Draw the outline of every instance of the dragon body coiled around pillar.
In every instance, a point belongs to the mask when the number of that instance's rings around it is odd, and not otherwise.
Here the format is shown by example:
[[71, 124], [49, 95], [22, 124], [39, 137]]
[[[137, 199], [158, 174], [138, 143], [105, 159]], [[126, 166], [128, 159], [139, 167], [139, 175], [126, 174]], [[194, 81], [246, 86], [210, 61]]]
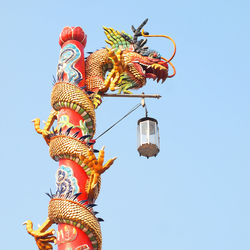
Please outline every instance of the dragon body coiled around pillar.
[[[147, 22], [147, 18], [137, 29], [132, 26], [133, 36], [113, 29], [104, 27], [104, 31], [107, 37], [106, 42], [111, 46], [93, 52], [84, 60], [83, 50], [86, 44], [86, 36], [80, 27], [65, 27], [60, 36], [61, 49], [57, 73], [57, 79], [51, 94], [51, 102], [52, 110], [44, 128], [40, 128], [40, 118], [33, 119], [36, 132], [42, 135], [49, 147], [50, 156], [60, 165], [56, 175], [57, 190], [55, 194], [49, 193], [50, 201], [48, 211], [48, 220], [37, 230], [33, 230], [33, 223], [29, 220], [25, 222], [28, 233], [34, 237], [37, 245], [40, 250], [52, 249], [52, 243], [60, 244], [59, 238], [54, 236], [54, 230], [48, 230], [52, 224], [66, 224], [74, 226], [86, 233], [91, 243], [91, 249], [86, 243], [86, 248], [77, 247], [74, 249], [86, 249], [101, 250], [102, 246], [101, 228], [99, 223], [103, 219], [95, 217], [97, 213], [93, 211], [94, 203], [100, 193], [101, 175], [112, 165], [116, 158], [112, 158], [104, 165], [104, 146], [100, 151], [93, 148], [95, 142], [94, 137], [96, 129], [96, 123], [95, 110], [101, 103], [102, 96], [109, 90], [131, 95], [131, 89], [138, 89], [144, 86], [148, 78], [163, 82], [175, 74], [175, 70], [171, 62], [174, 55], [168, 61], [157, 52], [146, 47], [146, 39], [137, 40], [140, 36], [149, 37], [148, 33], [141, 30]], [[174, 73], [169, 76], [169, 64], [173, 67]], [[51, 127], [57, 119], [57, 124], [55, 128]], [[98, 157], [94, 155], [99, 152]]]

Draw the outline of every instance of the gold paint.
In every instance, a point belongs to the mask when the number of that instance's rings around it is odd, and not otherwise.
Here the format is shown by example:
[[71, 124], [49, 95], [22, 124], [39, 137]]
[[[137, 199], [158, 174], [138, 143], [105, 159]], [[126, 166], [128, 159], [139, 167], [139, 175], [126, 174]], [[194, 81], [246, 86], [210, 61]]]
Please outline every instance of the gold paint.
[[56, 237], [54, 236], [55, 230], [53, 229], [47, 230], [53, 223], [48, 217], [46, 220], [37, 230], [33, 230], [33, 223], [29, 220], [23, 223], [26, 227], [27, 232], [34, 237], [39, 250], [48, 250], [53, 249], [52, 245], [49, 243], [56, 243]]

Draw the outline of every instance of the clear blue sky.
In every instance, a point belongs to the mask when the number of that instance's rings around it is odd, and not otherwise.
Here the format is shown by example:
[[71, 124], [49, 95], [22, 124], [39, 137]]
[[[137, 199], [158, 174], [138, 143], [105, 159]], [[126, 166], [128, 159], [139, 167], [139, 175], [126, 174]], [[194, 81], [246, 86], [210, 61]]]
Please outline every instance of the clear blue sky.
[[[63, 26], [81, 26], [89, 36], [85, 51], [92, 51], [106, 46], [102, 25], [129, 32], [131, 24], [138, 25], [148, 16], [149, 21], [145, 29], [152, 34], [165, 34], [174, 38], [177, 45], [177, 54], [173, 61], [177, 70], [176, 77], [169, 79], [162, 85], [150, 80], [142, 91], [149, 93], [160, 93], [163, 99], [147, 101], [150, 116], [155, 117], [159, 122], [161, 141], [161, 150], [158, 156], [149, 160], [139, 157], [136, 148], [136, 128], [137, 120], [145, 115], [143, 109], [139, 109], [99, 140], [96, 145], [96, 149], [106, 144], [106, 159], [117, 156], [117, 162], [103, 175], [102, 190], [97, 202], [100, 215], [106, 221], [102, 223], [103, 241], [103, 250], [154, 249], [169, 250], [250, 250], [250, 117], [250, 86], [249, 82], [250, 62], [250, 1], [186, 1], [182, 0], [170, 1], [113, 1], [54, 1], [2, 1], [0, 12], [1, 34], [0, 44], [1, 52], [0, 68], [1, 72], [1, 191], [1, 249], [6, 250], [20, 249], [27, 250], [36, 250], [35, 242], [26, 232], [21, 223], [30, 218], [35, 225], [43, 223], [47, 215], [48, 197], [43, 194], [51, 188], [55, 189], [55, 174], [58, 164], [49, 157], [47, 144], [35, 132], [31, 120], [36, 117], [46, 120], [50, 111], [50, 94], [52, 87], [52, 75], [56, 73], [59, 51], [58, 38]], [[97, 111], [97, 135], [99, 134], [134, 106], [140, 100], [106, 99]], [[148, 44], [167, 58], [171, 53], [171, 43], [162, 38], [151, 38]]]

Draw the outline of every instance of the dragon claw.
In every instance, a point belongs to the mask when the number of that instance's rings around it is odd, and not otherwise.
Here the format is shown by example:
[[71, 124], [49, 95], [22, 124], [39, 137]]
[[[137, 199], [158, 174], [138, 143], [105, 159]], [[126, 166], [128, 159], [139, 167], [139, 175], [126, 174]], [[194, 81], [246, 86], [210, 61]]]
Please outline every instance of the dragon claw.
[[42, 226], [41, 226], [36, 230], [33, 229], [33, 223], [29, 220], [25, 221], [22, 225], [26, 225], [26, 229], [29, 234], [34, 237], [39, 250], [46, 250], [53, 249], [52, 245], [49, 243], [56, 243], [56, 237], [54, 236], [55, 232], [55, 230], [53, 229], [47, 230], [52, 224], [52, 223], [48, 218]]
[[123, 83], [125, 84], [120, 85], [119, 89], [118, 94], [121, 94], [123, 92], [125, 94], [132, 94], [132, 92], [127, 89], [129, 89], [133, 86], [132, 85], [128, 83]]
[[91, 173], [87, 189], [88, 194], [92, 193], [93, 190], [96, 186], [98, 182], [98, 180], [101, 174], [105, 172], [113, 163], [116, 159], [116, 157], [109, 160], [108, 160], [106, 164], [103, 164], [104, 160], [104, 147], [105, 149], [104, 145], [99, 152], [98, 157], [96, 157], [93, 151], [89, 150], [88, 155], [89, 156], [85, 158], [83, 155], [81, 160], [91, 169]]
[[49, 140], [48, 135], [53, 133], [53, 131], [50, 131], [50, 129], [52, 126], [54, 122], [57, 118], [58, 111], [52, 110], [47, 121], [46, 123], [45, 121], [45, 125], [43, 129], [40, 128], [40, 119], [38, 118], [33, 119], [32, 121], [34, 124], [35, 129], [37, 133], [42, 135], [48, 145], [49, 145]]
[[97, 109], [100, 105], [102, 102], [101, 97], [102, 96], [98, 94], [94, 94], [93, 98], [92, 96], [92, 101], [95, 109]]

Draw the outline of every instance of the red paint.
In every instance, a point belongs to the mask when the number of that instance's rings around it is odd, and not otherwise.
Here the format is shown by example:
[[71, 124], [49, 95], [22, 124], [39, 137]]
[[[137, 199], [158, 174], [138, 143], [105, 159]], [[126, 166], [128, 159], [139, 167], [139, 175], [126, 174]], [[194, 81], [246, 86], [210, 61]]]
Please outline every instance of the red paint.
[[168, 70], [168, 63], [165, 61], [160, 61], [157, 63], [167, 68]]
[[[93, 250], [92, 245], [88, 237], [85, 232], [78, 228], [74, 226], [65, 224], [58, 224], [58, 250], [81, 250], [86, 249]], [[81, 72], [83, 79], [79, 82], [78, 86], [81, 87], [85, 85], [85, 67], [84, 50], [86, 43], [87, 37], [83, 30], [79, 27], [65, 27], [60, 35], [59, 43], [62, 49], [68, 44], [73, 44], [80, 50], [81, 54], [80, 58], [78, 60], [74, 65], [77, 70]], [[87, 199], [86, 184], [88, 177], [84, 170], [80, 165], [73, 161], [68, 159], [59, 159], [59, 167], [63, 165], [72, 169], [74, 176], [77, 180], [81, 195], [78, 197], [78, 201]], [[69, 117], [69, 123], [75, 126], [79, 126], [81, 120], [84, 121], [84, 119], [78, 113], [73, 110], [69, 108], [63, 108], [59, 111], [58, 120], [59, 122], [61, 116], [66, 115]], [[70, 135], [72, 135], [77, 132], [80, 131], [77, 137], [79, 138], [83, 135], [79, 128], [75, 128], [71, 130]], [[62, 80], [68, 82], [67, 75], [68, 74], [64, 74]], [[67, 126], [62, 127], [62, 132], [65, 132], [69, 127]]]
[[[68, 44], [73, 44], [80, 50], [81, 54], [79, 60], [75, 63], [74, 67], [81, 72], [82, 76], [82, 79], [77, 86], [82, 87], [85, 85], [85, 67], [84, 50], [87, 41], [87, 37], [81, 27], [65, 27], [61, 33], [59, 39], [59, 43], [62, 48]], [[67, 82], [68, 81], [66, 73], [65, 75], [64, 73], [63, 80]]]
[[[78, 85], [79, 87], [83, 87], [85, 84], [85, 67], [84, 50], [84, 46], [79, 42], [74, 40], [70, 40], [66, 42], [62, 45], [62, 48], [66, 46], [68, 44], [73, 44], [81, 51], [81, 55], [77, 62], [76, 62], [74, 66], [77, 70], [81, 72], [82, 76], [82, 80], [80, 81]], [[67, 74], [64, 74], [63, 77], [63, 81], [68, 82], [68, 78]]]
[[64, 28], [61, 33], [59, 39], [59, 43], [61, 47], [66, 42], [70, 40], [73, 41], [79, 41], [85, 48], [87, 40], [87, 36], [84, 32], [81, 27], [77, 26], [79, 27], [64, 27]]
[[81, 230], [71, 225], [63, 224], [59, 224], [58, 226], [57, 241], [58, 249], [63, 250], [80, 250], [84, 249], [84, 247], [88, 246], [89, 247], [85, 249], [94, 250], [93, 249], [91, 242], [86, 234]]
[[[69, 108], [61, 108], [58, 115], [58, 121], [60, 121], [60, 117], [64, 115], [67, 115], [69, 118], [69, 122], [75, 126], [79, 126], [80, 125], [80, 121], [81, 119], [84, 123], [84, 120], [81, 115], [80, 115], [76, 112], [73, 110]], [[72, 135], [77, 132], [80, 131], [77, 137], [79, 138], [83, 135], [81, 130], [78, 128], [74, 128], [70, 130], [70, 135]], [[69, 127], [66, 126], [62, 127], [62, 133], [66, 131], [68, 128]], [[93, 139], [90, 139], [89, 141], [90, 143], [94, 143], [97, 142]], [[90, 147], [93, 148], [93, 146]]]
[[84, 170], [80, 165], [73, 161], [68, 159], [60, 159], [59, 162], [59, 167], [63, 165], [72, 169], [74, 177], [77, 179], [81, 194], [78, 198], [78, 200], [86, 200], [87, 198], [87, 194], [85, 188], [88, 177]]
[[[59, 112], [58, 117], [58, 121], [60, 121], [61, 116], [66, 115], [69, 117], [70, 123], [74, 125], [75, 126], [79, 126], [80, 124], [80, 120], [84, 121], [80, 114], [79, 114], [73, 110], [69, 108], [62, 108]], [[79, 132], [78, 137], [81, 137], [82, 135], [82, 133], [80, 129], [78, 128], [73, 128], [70, 133], [70, 134], [74, 134], [76, 132], [80, 131], [80, 134]], [[64, 132], [69, 128], [65, 126], [66, 127], [62, 127], [62, 132]]]

